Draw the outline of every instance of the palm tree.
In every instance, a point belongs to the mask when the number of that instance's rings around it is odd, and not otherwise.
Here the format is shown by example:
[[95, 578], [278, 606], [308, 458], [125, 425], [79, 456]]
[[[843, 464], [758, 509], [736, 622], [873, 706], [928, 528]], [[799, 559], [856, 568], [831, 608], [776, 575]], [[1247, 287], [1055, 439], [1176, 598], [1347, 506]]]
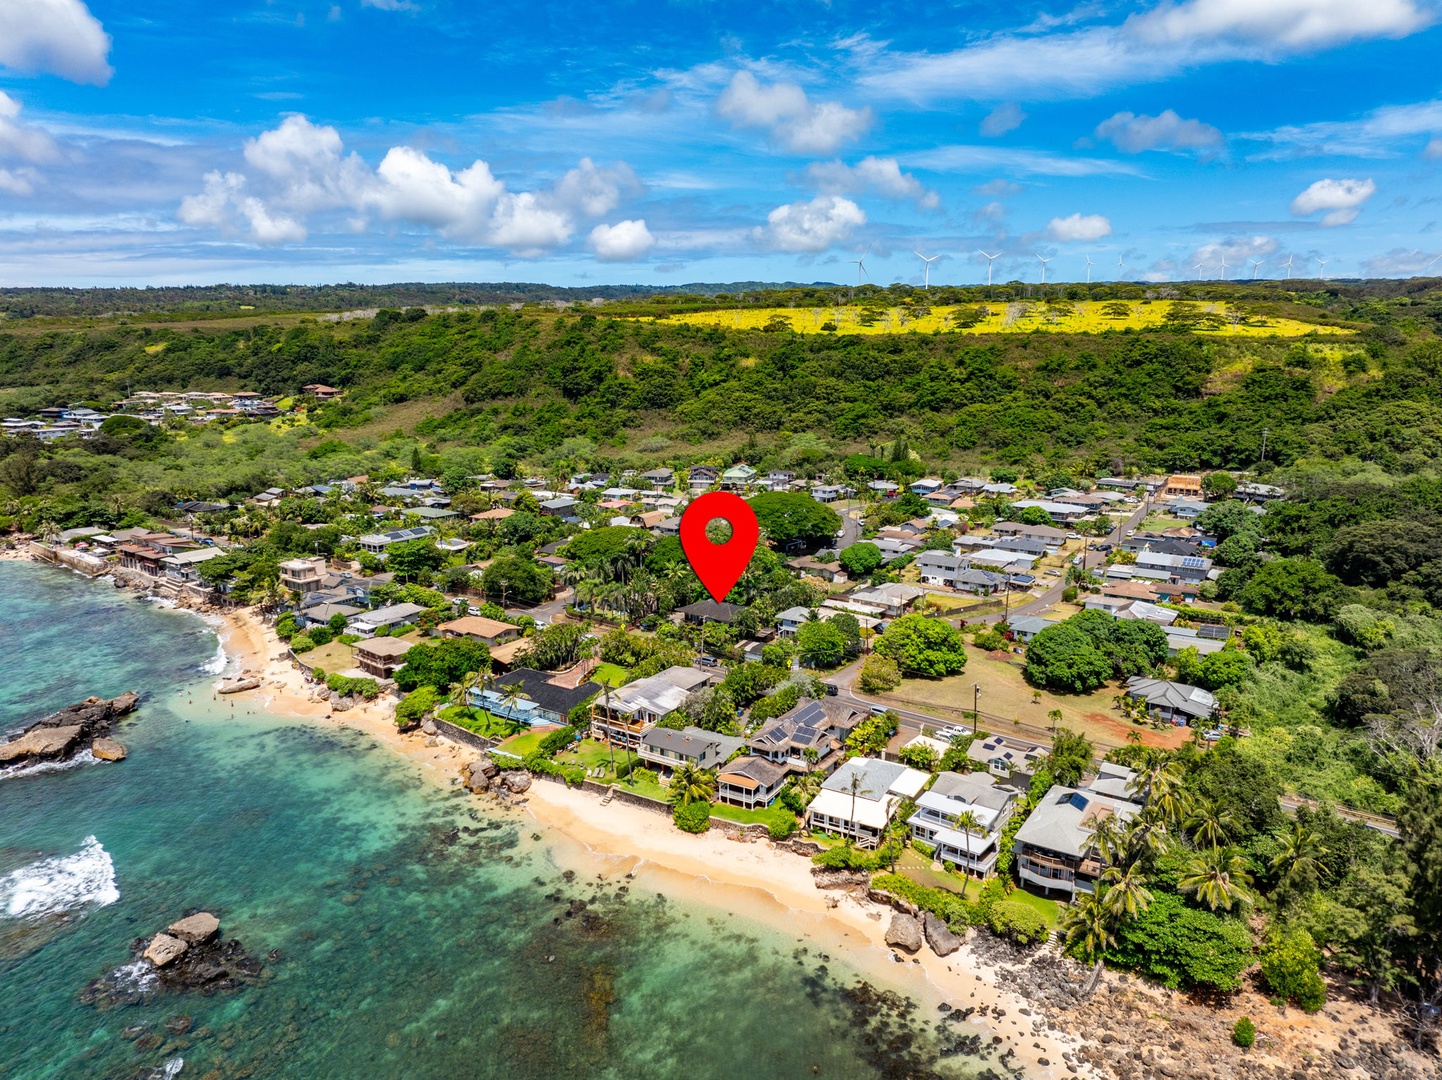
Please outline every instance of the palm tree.
[[716, 791], [716, 772], [705, 770], [689, 763], [681, 765], [674, 771], [670, 786], [671, 801], [684, 806], [696, 801], [710, 802]]
[[1099, 857], [1104, 864], [1123, 861], [1123, 856], [1127, 849], [1127, 836], [1124, 820], [1116, 815], [1109, 814], [1095, 821], [1091, 837], [1092, 844], [1097, 850]]
[[1181, 891], [1195, 894], [1198, 900], [1214, 911], [1219, 908], [1230, 911], [1234, 904], [1252, 902], [1252, 895], [1249, 889], [1252, 879], [1245, 869], [1245, 861], [1240, 855], [1228, 853], [1225, 849], [1217, 848], [1193, 857], [1187, 864], [1178, 885]]
[[954, 827], [963, 831], [966, 837], [966, 852], [968, 864], [966, 868], [967, 876], [972, 877], [971, 865], [975, 860], [970, 849], [970, 837], [973, 832], [984, 834], [985, 828], [975, 811], [968, 810], [956, 815]]
[[1269, 867], [1273, 873], [1278, 875], [1282, 884], [1288, 886], [1314, 882], [1319, 878], [1323, 868], [1321, 860], [1328, 852], [1322, 845], [1317, 832], [1298, 821], [1294, 821], [1290, 831], [1283, 837], [1283, 850], [1270, 861]]
[[520, 682], [516, 681], [504, 685], [501, 696], [501, 704], [507, 715], [507, 719], [515, 720], [520, 700], [530, 700], [530, 696], [525, 692]]
[[1088, 990], [1094, 988], [1103, 968], [1103, 955], [1115, 942], [1114, 932], [1116, 917], [1106, 901], [1106, 889], [1084, 895], [1063, 914], [1059, 927], [1068, 948], [1076, 950], [1084, 961], [1095, 964]]
[[1164, 823], [1174, 822], [1184, 815], [1186, 799], [1182, 786], [1182, 770], [1179, 763], [1157, 756], [1151, 757], [1128, 785], [1129, 791], [1140, 796], [1145, 805], [1156, 813]]
[[1058, 709], [1052, 709], [1047, 714], [1047, 718], [1051, 724], [1051, 730], [1054, 735], [1063, 718], [1062, 712]]
[[1136, 916], [1145, 911], [1152, 901], [1152, 893], [1144, 887], [1147, 879], [1135, 863], [1124, 869], [1118, 866], [1112, 866], [1103, 873], [1101, 880], [1108, 886], [1104, 894], [1104, 902], [1110, 911], [1119, 918]]
[[466, 711], [474, 718], [474, 706], [472, 702], [471, 693], [482, 684], [484, 677], [480, 672], [469, 672], [458, 682], [452, 685], [450, 697], [450, 704]]
[[1184, 823], [1194, 842], [1212, 848], [1224, 847], [1229, 843], [1230, 835], [1239, 828], [1240, 822], [1234, 810], [1215, 801], [1202, 799], [1195, 802]]

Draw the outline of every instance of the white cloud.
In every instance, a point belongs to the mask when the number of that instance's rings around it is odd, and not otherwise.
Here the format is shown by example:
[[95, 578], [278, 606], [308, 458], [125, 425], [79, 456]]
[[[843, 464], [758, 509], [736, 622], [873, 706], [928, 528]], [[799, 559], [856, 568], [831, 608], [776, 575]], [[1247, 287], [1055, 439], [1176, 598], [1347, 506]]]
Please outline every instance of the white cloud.
[[1262, 44], [1294, 51], [1312, 50], [1361, 39], [1402, 37], [1429, 25], [1433, 16], [1410, 0], [1276, 0], [1189, 0], [1183, 3], [1164, 3], [1150, 11], [1130, 17], [1125, 25], [1142, 41], [1155, 44], [1231, 41]]
[[766, 129], [774, 139], [788, 150], [803, 154], [828, 154], [859, 138], [871, 128], [873, 117], [870, 108], [850, 109], [837, 102], [812, 102], [800, 85], [784, 82], [762, 84], [749, 71], [738, 71], [717, 100], [717, 111], [737, 128]]
[[107, 61], [111, 40], [81, 0], [3, 0], [0, 4], [0, 66], [24, 73], [50, 73], [77, 83], [105, 85], [114, 71]]
[[980, 134], [985, 137], [998, 137], [1018, 128], [1026, 118], [1026, 114], [1014, 103], [1004, 103], [996, 108], [983, 119], [979, 127]]
[[1293, 215], [1303, 217], [1322, 211], [1328, 211], [1322, 219], [1322, 225], [1330, 227], [1348, 224], [1358, 216], [1361, 207], [1377, 190], [1375, 182], [1370, 178], [1365, 180], [1351, 179], [1325, 179], [1314, 182], [1294, 199], [1290, 208]]
[[60, 153], [53, 139], [43, 130], [22, 124], [19, 120], [22, 107], [19, 101], [0, 91], [0, 159], [18, 160], [32, 164], [50, 163], [59, 159]]
[[1214, 156], [1224, 148], [1225, 140], [1220, 130], [1201, 121], [1184, 119], [1173, 110], [1167, 109], [1155, 117], [1120, 111], [1100, 124], [1094, 132], [1097, 137], [1111, 142], [1124, 152], [1136, 154], [1148, 150], [1197, 151], [1204, 157]]
[[984, 197], [993, 198], [1013, 197], [1020, 194], [1024, 188], [1020, 185], [1002, 178], [997, 178], [978, 186], [973, 189], [974, 193]]
[[[1271, 131], [1244, 134], [1241, 138], [1271, 144], [1271, 149], [1253, 156], [1261, 158], [1282, 158], [1317, 155], [1359, 157], [1383, 157], [1395, 155], [1409, 142], [1414, 149], [1418, 139], [1442, 131], [1442, 98], [1429, 101], [1381, 107], [1353, 120], [1339, 121], [1322, 121], [1304, 125], [1284, 126]], [[1426, 152], [1439, 141], [1435, 137]]]
[[[1209, 278], [1221, 276], [1221, 262], [1226, 261], [1229, 277], [1251, 276], [1252, 260], [1265, 259], [1278, 251], [1277, 241], [1269, 236], [1259, 235], [1247, 237], [1231, 237], [1202, 245], [1188, 256], [1179, 271], [1185, 278]], [[1281, 276], [1275, 272], [1265, 276], [1275, 277]]]
[[1365, 274], [1370, 277], [1395, 277], [1412, 276], [1427, 273], [1436, 273], [1436, 267], [1442, 263], [1442, 257], [1435, 253], [1425, 253], [1415, 249], [1395, 248], [1385, 254], [1371, 257], [1364, 261]]
[[936, 192], [926, 189], [916, 177], [909, 173], [903, 173], [896, 159], [869, 156], [851, 167], [839, 160], [813, 163], [806, 170], [807, 179], [824, 193], [846, 193], [867, 191], [891, 199], [912, 201], [920, 208], [929, 210], [939, 208], [940, 198]]
[[1436, 136], [1431, 139], [1424, 150], [1424, 157], [1433, 160], [1442, 159], [1442, 136]]
[[987, 172], [999, 169], [1025, 174], [1078, 177], [1096, 175], [1143, 175], [1135, 165], [1115, 160], [1067, 156], [1046, 151], [985, 145], [948, 145], [904, 156], [903, 163], [909, 166], [940, 172]]
[[656, 243], [643, 219], [621, 221], [613, 225], [599, 224], [590, 233], [589, 244], [599, 260], [611, 262], [635, 261], [646, 255]]
[[1112, 234], [1112, 226], [1110, 220], [1101, 215], [1085, 215], [1075, 213], [1067, 217], [1054, 218], [1048, 223], [1047, 234], [1051, 239], [1061, 242], [1084, 241], [1094, 241]]
[[639, 182], [627, 164], [601, 168], [587, 158], [559, 178], [549, 191], [513, 192], [494, 176], [487, 162], [479, 160], [457, 171], [411, 147], [392, 147], [374, 171], [355, 153], [346, 154], [340, 135], [333, 127], [313, 125], [303, 116], [290, 116], [277, 127], [246, 142], [244, 155], [251, 174], [208, 172], [203, 192], [183, 199], [178, 214], [187, 225], [247, 233], [259, 243], [297, 242], [306, 238], [306, 218], [319, 212], [347, 211], [353, 228], [363, 228], [369, 216], [436, 229], [444, 239], [470, 246], [499, 247], [526, 258], [542, 255], [571, 241], [580, 223], [610, 213]]
[[0, 193], [4, 193], [19, 196], [27, 196], [33, 194], [35, 183], [40, 177], [35, 170], [26, 168], [12, 169], [0, 168]]
[[1427, 27], [1436, 18], [1431, 1], [1401, 0], [1187, 0], [1181, 3], [1165, 3], [1118, 23], [1050, 33], [1020, 30], [995, 34], [949, 52], [892, 54], [877, 57], [859, 82], [874, 92], [905, 99], [969, 98], [1004, 101], [1020, 94], [1033, 101], [1093, 97], [1118, 87], [1160, 80], [1203, 65], [1244, 60], [1268, 61], [1359, 40], [1402, 37]]
[[847, 239], [854, 228], [866, 224], [866, 215], [853, 201], [833, 195], [821, 195], [807, 202], [798, 202], [778, 207], [769, 213], [767, 226], [753, 229], [753, 238], [779, 250], [797, 252], [819, 252]]

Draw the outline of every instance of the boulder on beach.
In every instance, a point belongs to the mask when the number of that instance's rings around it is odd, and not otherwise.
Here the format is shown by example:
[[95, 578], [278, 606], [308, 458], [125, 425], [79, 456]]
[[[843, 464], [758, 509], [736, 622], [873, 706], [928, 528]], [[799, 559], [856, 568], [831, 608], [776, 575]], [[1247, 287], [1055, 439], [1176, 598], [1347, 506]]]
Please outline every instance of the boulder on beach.
[[957, 951], [961, 947], [962, 939], [950, 930], [948, 926], [936, 915], [928, 911], [924, 915], [922, 920], [926, 941], [938, 956], [946, 956]]
[[426, 736], [435, 736], [440, 732], [434, 721], [428, 717], [420, 724], [420, 729]]
[[830, 869], [818, 866], [812, 868], [813, 881], [816, 888], [824, 890], [846, 890], [866, 887], [870, 879], [870, 875], [867, 871], [840, 869]]
[[501, 773], [502, 784], [512, 793], [519, 794], [526, 792], [531, 785], [531, 778], [528, 772], [518, 770]]
[[197, 912], [170, 925], [164, 933], [181, 940], [190, 945], [201, 945], [210, 943], [219, 937], [220, 925], [217, 917], [208, 912]]
[[237, 693], [256, 689], [261, 686], [261, 679], [251, 676], [249, 677], [239, 677], [221, 680], [215, 684], [216, 692], [223, 695]]
[[893, 916], [885, 936], [885, 941], [887, 945], [913, 953], [919, 951], [924, 943], [923, 925], [914, 917], [897, 911]]
[[93, 741], [91, 748], [92, 754], [98, 759], [104, 761], [123, 761], [127, 756], [128, 752], [123, 745], [113, 739], [101, 737]]
[[180, 958], [189, 949], [189, 944], [181, 939], [164, 932], [155, 935], [142, 955], [157, 968], [163, 968]]

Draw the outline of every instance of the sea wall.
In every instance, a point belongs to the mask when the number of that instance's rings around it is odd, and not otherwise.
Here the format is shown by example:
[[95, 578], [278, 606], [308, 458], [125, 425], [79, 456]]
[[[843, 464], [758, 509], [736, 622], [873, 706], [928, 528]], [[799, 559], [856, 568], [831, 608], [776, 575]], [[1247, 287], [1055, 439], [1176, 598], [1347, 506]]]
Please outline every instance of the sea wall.
[[63, 547], [54, 548], [36, 541], [30, 541], [26, 550], [36, 559], [55, 565], [60, 565], [91, 577], [99, 576], [110, 571], [111, 567], [103, 560], [95, 556]]

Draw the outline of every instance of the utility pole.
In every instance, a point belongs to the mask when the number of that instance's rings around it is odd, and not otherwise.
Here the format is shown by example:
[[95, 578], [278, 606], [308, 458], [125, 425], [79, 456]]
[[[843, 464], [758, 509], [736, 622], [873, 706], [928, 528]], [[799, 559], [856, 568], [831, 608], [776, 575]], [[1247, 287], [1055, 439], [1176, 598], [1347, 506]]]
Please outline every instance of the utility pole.
[[978, 701], [980, 689], [979, 683], [974, 683], [973, 688], [973, 737], [977, 737], [979, 730], [979, 722]]
[[1261, 462], [1265, 462], [1266, 457], [1267, 441], [1269, 433], [1269, 429], [1265, 428], [1262, 431], [1262, 441], [1260, 458]]

